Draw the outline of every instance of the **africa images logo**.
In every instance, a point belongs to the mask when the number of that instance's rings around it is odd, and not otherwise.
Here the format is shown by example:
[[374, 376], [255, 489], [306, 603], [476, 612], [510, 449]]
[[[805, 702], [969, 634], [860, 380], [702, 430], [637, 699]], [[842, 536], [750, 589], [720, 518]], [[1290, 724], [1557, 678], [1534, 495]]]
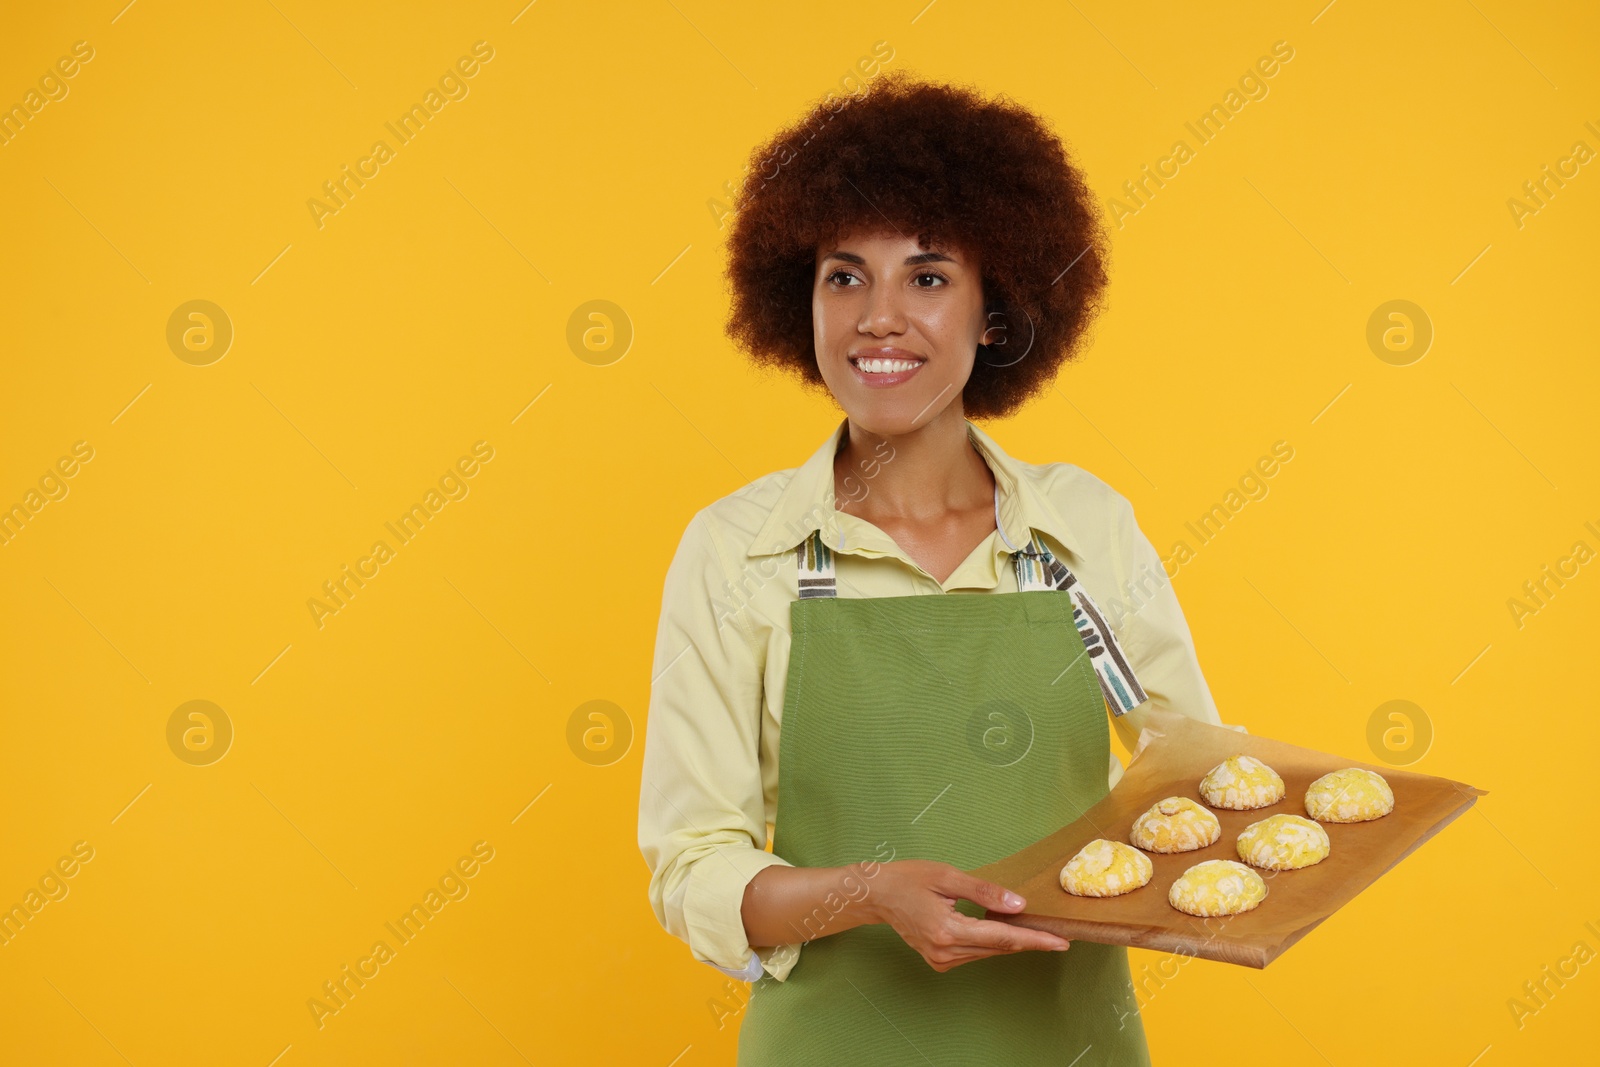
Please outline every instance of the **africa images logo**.
[[[383, 124], [400, 146], [408, 145], [450, 102], [463, 100], [471, 93], [468, 81], [479, 73], [482, 64], [490, 62], [496, 56], [493, 47], [481, 39], [473, 45], [471, 55], [463, 55], [440, 76], [436, 87], [430, 86], [419, 103], [413, 103], [396, 121]], [[306, 203], [317, 230], [324, 229], [326, 217], [338, 214], [370, 180], [375, 179], [383, 167], [397, 157], [397, 147], [381, 139], [374, 142], [368, 155], [358, 159], [353, 170], [349, 164], [342, 165], [340, 175], [323, 183], [323, 199], [310, 197]]]
[[318, 630], [323, 629], [326, 619], [342, 611], [366, 585], [381, 573], [381, 568], [397, 557], [398, 548], [411, 544], [450, 502], [464, 500], [471, 491], [467, 480], [476, 476], [495, 455], [494, 447], [484, 439], [473, 443], [470, 455], [462, 455], [438, 480], [436, 489], [430, 487], [420, 502], [415, 502], [394, 522], [385, 522], [384, 526], [393, 536], [398, 547], [393, 547], [383, 539], [375, 540], [368, 554], [358, 558], [353, 566], [344, 563], [340, 574], [321, 584], [326, 600], [314, 596], [307, 599], [307, 605], [312, 621]]
[[336, 977], [324, 982], [322, 995], [308, 998], [306, 1003], [318, 1030], [323, 1029], [327, 1017], [338, 1014], [368, 982], [378, 977], [382, 968], [395, 959], [399, 949], [414, 940], [449, 903], [464, 900], [470, 893], [469, 880], [475, 878], [485, 865], [495, 859], [495, 849], [486, 839], [474, 842], [470, 854], [461, 856], [437, 881], [437, 888], [430, 886], [419, 903], [414, 903], [397, 920], [383, 924], [394, 940], [394, 946], [382, 938], [374, 942], [368, 955], [358, 958], [354, 966], [345, 963]]

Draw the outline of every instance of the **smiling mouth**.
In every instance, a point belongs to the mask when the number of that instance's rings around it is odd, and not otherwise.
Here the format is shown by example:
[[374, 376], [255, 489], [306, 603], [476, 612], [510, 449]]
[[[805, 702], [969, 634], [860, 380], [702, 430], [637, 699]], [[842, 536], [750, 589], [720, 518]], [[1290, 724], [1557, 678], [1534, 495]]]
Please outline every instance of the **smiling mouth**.
[[926, 360], [895, 357], [850, 357], [849, 362], [860, 371], [867, 374], [894, 374], [907, 372], [920, 367]]

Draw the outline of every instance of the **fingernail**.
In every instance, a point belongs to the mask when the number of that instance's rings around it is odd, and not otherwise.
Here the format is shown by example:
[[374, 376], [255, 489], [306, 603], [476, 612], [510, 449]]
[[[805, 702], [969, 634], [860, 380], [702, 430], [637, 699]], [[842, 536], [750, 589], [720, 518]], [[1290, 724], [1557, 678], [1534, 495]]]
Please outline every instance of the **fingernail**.
[[1025, 902], [1023, 898], [1014, 892], [1007, 891], [1004, 896], [1004, 902], [1009, 907], [1022, 907]]
[[1054, 951], [1066, 951], [1070, 947], [1070, 943], [1064, 943], [1060, 945], [1055, 947]]

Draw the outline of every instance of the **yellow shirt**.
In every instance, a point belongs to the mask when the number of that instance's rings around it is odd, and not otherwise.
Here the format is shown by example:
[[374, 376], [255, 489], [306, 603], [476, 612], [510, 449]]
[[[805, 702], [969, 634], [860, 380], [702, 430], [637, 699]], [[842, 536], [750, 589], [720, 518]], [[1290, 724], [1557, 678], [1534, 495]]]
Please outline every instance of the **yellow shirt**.
[[[639, 845], [651, 872], [648, 895], [659, 922], [688, 945], [694, 957], [749, 982], [766, 973], [782, 981], [798, 960], [800, 944], [751, 950], [740, 913], [745, 885], [761, 868], [788, 862], [769, 852], [780, 774], [778, 755], [790, 645], [790, 605], [797, 597], [795, 547], [817, 528], [833, 549], [839, 597], [863, 597], [1016, 592], [1010, 546], [1027, 546], [1031, 528], [1041, 533], [1098, 604], [1150, 700], [1111, 722], [1131, 750], [1147, 708], [1170, 710], [1221, 725], [1184, 617], [1157, 552], [1137, 527], [1130, 502], [1094, 475], [1070, 463], [1029, 464], [1012, 458], [970, 420], [968, 434], [996, 478], [997, 528], [940, 584], [885, 533], [860, 517], [835, 510], [834, 456], [847, 424], [845, 419], [801, 467], [769, 474], [700, 510], [689, 522], [666, 575], [654, 657], [640, 796]], [[848, 501], [869, 493], [881, 466], [870, 465], [843, 486]], [[1107, 769], [1113, 786], [1123, 770], [1114, 752]], [[893, 463], [887, 445], [876, 462]]]

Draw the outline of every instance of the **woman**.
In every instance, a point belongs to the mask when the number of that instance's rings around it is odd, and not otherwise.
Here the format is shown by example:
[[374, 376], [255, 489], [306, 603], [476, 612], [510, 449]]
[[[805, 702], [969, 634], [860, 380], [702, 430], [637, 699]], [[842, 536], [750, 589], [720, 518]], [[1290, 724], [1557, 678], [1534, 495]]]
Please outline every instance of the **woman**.
[[964, 872], [1013, 852], [1082, 815], [1120, 776], [1106, 714], [1131, 746], [1144, 708], [1160, 707], [1219, 722], [1180, 607], [1125, 498], [1071, 463], [1029, 464], [1012, 458], [970, 419], [1004, 417], [1047, 388], [1082, 341], [1105, 285], [1105, 246], [1090, 191], [1043, 120], [1012, 102], [888, 74], [838, 108], [827, 102], [756, 151], [731, 234], [732, 337], [760, 363], [787, 368], [830, 393], [846, 417], [803, 466], [764, 477], [696, 513], [666, 574], [641, 785], [640, 834], [656, 916], [702, 960], [755, 985], [740, 1030], [740, 1064], [1135, 1064], [1149, 1061], [1123, 948], [1065, 939], [981, 917], [1026, 910], [1017, 894]]

